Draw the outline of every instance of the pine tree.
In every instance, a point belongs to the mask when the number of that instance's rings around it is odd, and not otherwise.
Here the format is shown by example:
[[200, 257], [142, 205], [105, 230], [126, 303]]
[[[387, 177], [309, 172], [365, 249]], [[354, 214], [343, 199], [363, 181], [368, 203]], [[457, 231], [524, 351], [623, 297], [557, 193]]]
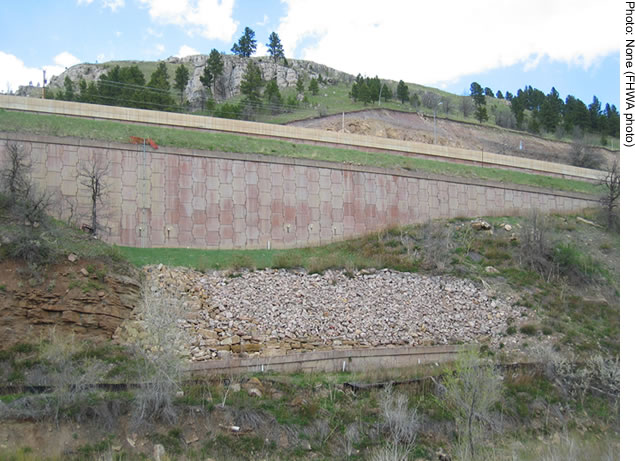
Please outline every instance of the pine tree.
[[391, 100], [393, 96], [392, 91], [387, 85], [388, 84], [384, 83], [381, 91], [382, 97], [383, 97], [385, 101], [387, 101]]
[[487, 121], [488, 117], [487, 108], [485, 104], [480, 105], [476, 106], [475, 116], [479, 123], [483, 123], [483, 121]]
[[285, 57], [283, 47], [280, 40], [279, 36], [276, 32], [272, 32], [269, 37], [269, 43], [267, 44], [268, 52], [273, 58], [277, 64], [278, 59], [284, 59]]
[[215, 87], [219, 77], [223, 74], [224, 66], [223, 59], [220, 53], [216, 49], [212, 49], [203, 70], [203, 74], [199, 78], [202, 85], [209, 90], [212, 96], [215, 92]]
[[70, 79], [68, 75], [67, 75], [64, 80], [64, 86], [65, 90], [64, 95], [64, 99], [68, 101], [71, 101], [75, 99], [74, 94], [74, 89], [72, 80]]
[[485, 105], [485, 96], [483, 88], [477, 82], [473, 82], [470, 87], [470, 94], [473, 100], [476, 107], [483, 105]]
[[270, 106], [271, 112], [272, 114], [276, 114], [281, 112], [282, 97], [276, 80], [272, 78], [267, 84], [264, 91], [264, 95]]
[[254, 62], [250, 60], [247, 66], [247, 68], [240, 85], [240, 90], [245, 102], [252, 107], [257, 107], [261, 105], [260, 94], [260, 90], [263, 86], [263, 82], [260, 70], [258, 66]]
[[397, 98], [402, 101], [401, 102], [402, 104], [407, 101], [409, 100], [409, 91], [408, 87], [403, 80], [400, 80], [397, 87]]
[[176, 69], [175, 82], [175, 88], [179, 90], [181, 98], [181, 104], [183, 104], [183, 99], [184, 91], [188, 83], [189, 79], [189, 71], [183, 63]]
[[245, 27], [244, 33], [240, 38], [237, 44], [235, 42], [231, 50], [236, 55], [243, 57], [249, 57], [256, 51], [256, 47], [255, 32], [251, 29], [249, 27]]
[[160, 62], [157, 68], [151, 75], [148, 87], [153, 88], [169, 91], [170, 87], [169, 78], [167, 67], [165, 62]]
[[314, 78], [311, 79], [308, 89], [314, 96], [318, 95], [319, 91], [318, 81]]
[[298, 94], [303, 94], [304, 92], [304, 83], [302, 77], [298, 76], [298, 78], [296, 84], [296, 90]]

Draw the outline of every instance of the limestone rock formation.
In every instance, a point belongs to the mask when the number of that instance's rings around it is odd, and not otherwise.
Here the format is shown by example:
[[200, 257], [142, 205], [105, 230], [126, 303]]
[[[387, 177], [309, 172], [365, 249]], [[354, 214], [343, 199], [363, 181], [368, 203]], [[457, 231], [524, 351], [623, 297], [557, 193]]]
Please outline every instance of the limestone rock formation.
[[[239, 94], [241, 81], [249, 60], [253, 60], [260, 68], [263, 80], [268, 81], [275, 78], [280, 89], [295, 87], [298, 77], [302, 77], [307, 85], [311, 78], [317, 78], [321, 76], [327, 83], [350, 82], [354, 81], [354, 76], [311, 61], [288, 59], [286, 64], [280, 60], [276, 63], [271, 57], [260, 57], [244, 58], [232, 55], [223, 55], [224, 71], [216, 85], [215, 94], [216, 101], [223, 101]], [[183, 63], [190, 69], [190, 79], [185, 90], [184, 98], [194, 107], [200, 105], [204, 99], [205, 90], [200, 81], [208, 55], [193, 55], [181, 58], [171, 57], [164, 61], [168, 64], [179, 65]], [[113, 63], [93, 64], [84, 63], [73, 66], [59, 75], [50, 78], [49, 88], [57, 90], [64, 87], [64, 82], [66, 75], [74, 82], [79, 82], [82, 78], [88, 82], [97, 80], [112, 67]], [[25, 96], [30, 94], [36, 88], [32, 87], [21, 87], [16, 94]], [[137, 61], [118, 63], [122, 66], [141, 64]], [[172, 69], [170, 76], [173, 84], [174, 74]]]

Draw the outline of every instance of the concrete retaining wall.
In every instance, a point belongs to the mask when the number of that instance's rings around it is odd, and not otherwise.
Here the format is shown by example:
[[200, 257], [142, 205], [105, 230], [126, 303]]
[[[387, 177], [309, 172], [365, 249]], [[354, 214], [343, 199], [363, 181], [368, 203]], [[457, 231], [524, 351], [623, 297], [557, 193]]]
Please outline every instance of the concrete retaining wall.
[[[108, 168], [108, 195], [100, 212], [105, 221], [104, 239], [116, 244], [140, 247], [259, 248], [283, 248], [322, 244], [383, 229], [390, 226], [420, 223], [439, 218], [511, 215], [535, 209], [545, 212], [570, 212], [597, 205], [595, 198], [582, 194], [546, 190], [532, 187], [398, 170], [389, 170], [316, 161], [246, 154], [235, 154], [160, 147], [159, 151], [143, 152], [141, 146], [126, 144], [111, 144], [82, 139], [32, 136], [0, 132], [0, 139], [21, 144], [32, 159], [32, 178], [57, 195], [62, 217], [68, 215], [70, 204], [76, 204], [76, 216], [82, 215], [82, 222], [89, 223], [90, 199], [88, 188], [82, 186], [77, 172], [93, 158]], [[0, 142], [0, 154], [7, 144]]]
[[281, 139], [374, 151], [398, 152], [405, 155], [418, 155], [427, 157], [488, 166], [534, 171], [543, 174], [591, 180], [604, 179], [605, 172], [520, 157], [508, 156], [487, 152], [370, 136], [271, 124], [241, 121], [201, 116], [91, 104], [0, 95], [0, 108], [32, 112], [65, 115], [186, 128], [191, 128]]
[[195, 363], [190, 366], [189, 371], [193, 377], [217, 374], [265, 372], [272, 371], [291, 373], [292, 372], [336, 372], [340, 371], [361, 372], [379, 369], [389, 369], [447, 362], [455, 359], [458, 352], [464, 349], [464, 346], [447, 345], [443, 346], [405, 347], [323, 351], [264, 358], [254, 358], [219, 360]]

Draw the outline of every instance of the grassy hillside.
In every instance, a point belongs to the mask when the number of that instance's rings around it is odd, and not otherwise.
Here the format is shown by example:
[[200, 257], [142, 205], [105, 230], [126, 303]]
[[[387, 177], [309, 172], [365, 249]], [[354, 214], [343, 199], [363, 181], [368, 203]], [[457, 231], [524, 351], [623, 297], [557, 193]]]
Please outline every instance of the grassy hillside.
[[497, 181], [503, 183], [527, 185], [558, 190], [595, 194], [599, 190], [597, 185], [586, 182], [492, 168], [487, 168], [381, 153], [373, 153], [354, 150], [317, 146], [219, 133], [211, 133], [128, 124], [106, 121], [97, 121], [49, 115], [40, 115], [0, 110], [0, 126], [3, 131], [58, 136], [69, 136], [106, 141], [128, 143], [130, 136], [151, 137], [160, 145], [167, 146], [226, 152], [248, 153], [317, 160], [385, 168], [396, 168], [440, 174]]

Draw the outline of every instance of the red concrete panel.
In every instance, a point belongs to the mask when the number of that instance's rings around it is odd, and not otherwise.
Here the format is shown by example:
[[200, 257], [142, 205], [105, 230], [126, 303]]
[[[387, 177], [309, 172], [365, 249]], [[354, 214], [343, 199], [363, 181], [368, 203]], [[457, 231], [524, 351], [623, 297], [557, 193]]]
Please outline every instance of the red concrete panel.
[[191, 174], [194, 182], [205, 182], [207, 176], [205, 166], [205, 159], [201, 158], [192, 158], [192, 172]]
[[178, 196], [181, 203], [186, 203], [191, 204], [193, 198], [193, 194], [191, 189], [189, 188], [179, 188], [179, 191]]
[[259, 198], [247, 198], [246, 202], [245, 207], [248, 213], [251, 212], [257, 212], [260, 207], [260, 203], [258, 199]]
[[181, 176], [192, 176], [193, 166], [192, 162], [193, 158], [189, 157], [180, 157], [179, 162], [179, 172]]
[[180, 228], [179, 231], [177, 238], [178, 244], [181, 246], [191, 246], [194, 242], [193, 236], [192, 235], [191, 230], [183, 231]]
[[166, 182], [171, 181], [175, 181], [173, 182], [178, 183], [179, 178], [180, 174], [178, 166], [168, 166], [165, 171]]
[[259, 222], [259, 216], [258, 212], [248, 212], [246, 216], [245, 220], [247, 227], [247, 228], [256, 227], [258, 226]]
[[233, 200], [230, 198], [221, 198], [220, 201], [219, 208], [221, 212], [223, 211], [227, 211], [231, 212], [233, 209]]
[[207, 232], [206, 226], [203, 224], [194, 224], [192, 228], [192, 235], [194, 239], [199, 240], [205, 240]]
[[284, 206], [283, 209], [283, 216], [286, 224], [287, 223], [293, 223], [295, 220], [297, 212], [295, 207], [293, 206]]
[[206, 240], [207, 246], [212, 247], [218, 247], [220, 243], [220, 232], [218, 231], [208, 231], [206, 234]]
[[177, 210], [167, 210], [165, 214], [166, 216], [166, 223], [168, 226], [171, 225], [178, 225], [178, 224], [180, 217], [180, 212]]
[[234, 216], [233, 211], [221, 211], [219, 215], [219, 219], [221, 226], [228, 225], [232, 226], [231, 225], [233, 224]]
[[309, 182], [314, 182], [319, 183], [320, 174], [320, 170], [316, 168], [308, 168], [306, 172], [306, 176]]
[[191, 174], [189, 175], [180, 174], [178, 179], [179, 187], [182, 189], [192, 189], [193, 182]]
[[277, 199], [272, 201], [271, 208], [272, 213], [277, 214], [282, 214], [283, 212], [283, 201]]
[[295, 168], [294, 166], [290, 165], [283, 165], [282, 168], [282, 176], [284, 180], [295, 180], [296, 173]]
[[207, 191], [206, 184], [203, 182], [194, 182], [192, 189], [194, 198], [195, 197], [205, 197], [206, 191]]
[[178, 223], [179, 231], [180, 233], [184, 233], [191, 232], [193, 225], [192, 219], [190, 217], [186, 216], [180, 216]]
[[252, 185], [248, 184], [245, 191], [248, 199], [257, 199], [259, 194], [259, 190], [257, 185]]
[[206, 177], [210, 177], [217, 176], [218, 167], [217, 160], [215, 159], [208, 159], [210, 158], [206, 159], [205, 160], [204, 166], [206, 174]]
[[233, 242], [234, 231], [232, 226], [228, 225], [221, 225], [220, 232], [220, 237], [222, 242], [231, 241]]

